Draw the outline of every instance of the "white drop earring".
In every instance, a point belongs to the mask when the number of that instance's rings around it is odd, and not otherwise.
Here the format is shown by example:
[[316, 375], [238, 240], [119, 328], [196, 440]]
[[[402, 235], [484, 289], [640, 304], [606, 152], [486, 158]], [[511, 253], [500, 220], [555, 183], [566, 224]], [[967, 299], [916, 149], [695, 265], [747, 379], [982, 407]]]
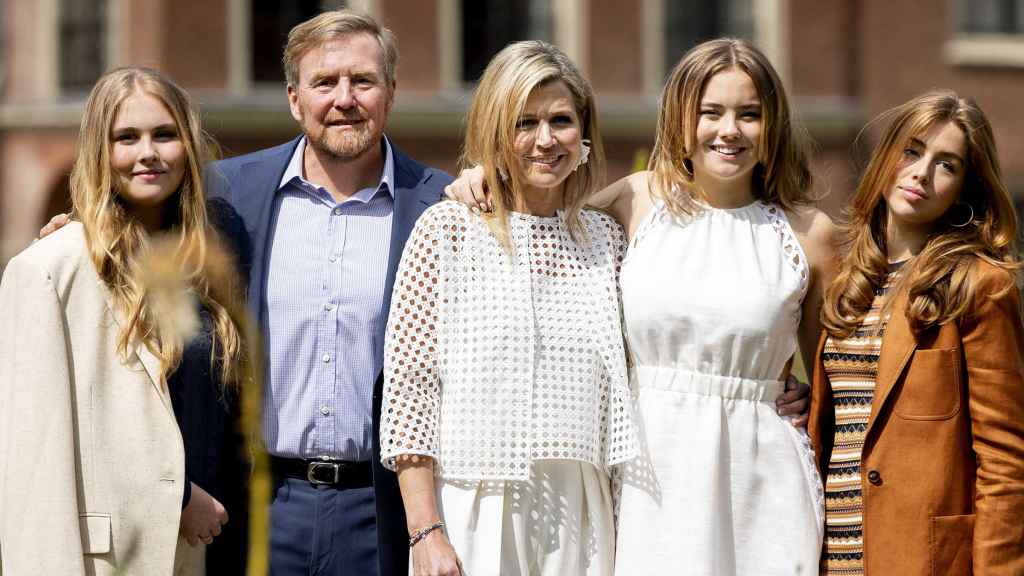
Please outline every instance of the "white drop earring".
[[591, 150], [591, 140], [587, 139], [582, 139], [580, 149], [580, 156], [577, 164], [573, 171], [575, 171], [581, 166], [587, 163], [588, 161]]

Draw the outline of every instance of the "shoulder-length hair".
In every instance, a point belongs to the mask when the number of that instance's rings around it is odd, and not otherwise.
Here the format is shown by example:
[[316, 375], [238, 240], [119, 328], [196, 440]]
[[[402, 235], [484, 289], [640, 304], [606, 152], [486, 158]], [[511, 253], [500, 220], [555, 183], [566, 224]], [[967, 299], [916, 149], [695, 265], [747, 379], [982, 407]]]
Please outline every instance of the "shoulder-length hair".
[[958, 201], [970, 205], [973, 218], [962, 226], [963, 215], [954, 206], [936, 222], [923, 248], [907, 265], [890, 295], [905, 293], [908, 297], [906, 315], [914, 334], [962, 317], [973, 303], [976, 290], [970, 272], [973, 263], [981, 260], [1010, 271], [1018, 269], [1016, 245], [1017, 220], [1010, 195], [1002, 180], [992, 129], [984, 113], [976, 103], [949, 90], [938, 90], [923, 94], [882, 114], [891, 120], [874, 150], [848, 211], [845, 229], [848, 250], [836, 280], [827, 291], [822, 314], [824, 326], [834, 336], [847, 337], [854, 332], [871, 307], [876, 291], [883, 283], [888, 272], [886, 190], [894, 185], [901, 158], [911, 139], [923, 135], [934, 127], [952, 123], [964, 133], [967, 148], [963, 182]]
[[216, 155], [216, 144], [202, 130], [197, 112], [186, 92], [155, 70], [139, 67], [126, 67], [110, 71], [99, 79], [89, 95], [80, 126], [77, 155], [70, 178], [73, 212], [84, 226], [89, 254], [98, 274], [110, 291], [115, 307], [127, 320], [119, 336], [117, 350], [124, 359], [137, 341], [145, 345], [161, 360], [165, 376], [179, 365], [183, 348], [182, 338], [160, 332], [158, 321], [147, 299], [148, 289], [142, 279], [139, 265], [148, 247], [147, 232], [120, 194], [111, 163], [112, 128], [123, 103], [130, 96], [140, 94], [152, 96], [163, 104], [172, 117], [184, 149], [186, 165], [181, 186], [165, 201], [164, 214], [177, 244], [176, 253], [185, 269], [181, 270], [187, 284], [210, 313], [214, 328], [214, 359], [219, 364], [223, 383], [235, 383], [243, 353], [242, 339], [226, 308], [237, 309], [238, 286], [208, 280], [208, 251], [216, 236], [208, 222], [202, 178], [202, 166]]
[[758, 144], [759, 158], [753, 174], [753, 195], [761, 200], [777, 203], [787, 209], [810, 203], [812, 178], [808, 158], [809, 137], [792, 117], [783, 84], [768, 59], [750, 43], [742, 39], [720, 38], [702, 43], [689, 50], [676, 65], [669, 76], [661, 93], [655, 143], [649, 167], [653, 172], [652, 193], [664, 200], [669, 210], [676, 214], [692, 213], [694, 194], [703, 195], [695, 183], [691, 158], [696, 146], [696, 133], [702, 96], [707, 83], [719, 72], [737, 69], [748, 75], [755, 86], [761, 105], [763, 127]]
[[462, 167], [483, 166], [495, 213], [488, 217], [489, 224], [502, 243], [508, 248], [507, 218], [517, 195], [522, 188], [521, 175], [511, 168], [515, 163], [514, 145], [517, 125], [531, 93], [538, 87], [550, 82], [562, 81], [572, 94], [576, 112], [581, 124], [582, 138], [591, 140], [591, 150], [588, 162], [578, 167], [563, 183], [563, 202], [568, 229], [575, 240], [581, 241], [585, 236], [579, 215], [589, 195], [605, 180], [605, 157], [597, 123], [596, 106], [591, 86], [568, 57], [556, 47], [546, 42], [532, 40], [512, 43], [499, 52], [488, 64], [475, 91], [468, 114], [466, 132], [460, 163]]

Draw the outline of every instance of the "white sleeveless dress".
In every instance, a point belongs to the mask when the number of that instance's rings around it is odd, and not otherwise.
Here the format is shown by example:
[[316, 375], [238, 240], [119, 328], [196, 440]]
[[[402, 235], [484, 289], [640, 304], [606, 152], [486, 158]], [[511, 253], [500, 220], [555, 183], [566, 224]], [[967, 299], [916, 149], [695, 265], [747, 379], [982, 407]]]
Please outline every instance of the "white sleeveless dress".
[[616, 575], [623, 576], [647, 574], [714, 575], [816, 575], [823, 527], [823, 495], [807, 435], [776, 414], [774, 402], [785, 386], [778, 378], [797, 347], [796, 335], [809, 276], [807, 260], [781, 208], [759, 201], [738, 209], [716, 209], [703, 206], [692, 216], [677, 219], [659, 202], [637, 232], [627, 254], [621, 274], [624, 317], [631, 362], [631, 383], [637, 394], [643, 445], [640, 458], [625, 466], [617, 482], [619, 491]]

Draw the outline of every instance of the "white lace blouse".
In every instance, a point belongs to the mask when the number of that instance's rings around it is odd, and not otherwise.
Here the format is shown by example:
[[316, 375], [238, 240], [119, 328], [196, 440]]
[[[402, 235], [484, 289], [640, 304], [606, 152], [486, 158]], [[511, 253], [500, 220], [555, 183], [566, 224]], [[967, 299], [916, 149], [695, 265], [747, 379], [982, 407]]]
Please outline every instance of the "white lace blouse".
[[570, 459], [588, 462], [603, 469], [634, 457], [638, 448], [635, 418], [626, 376], [617, 275], [624, 251], [623, 231], [608, 215], [586, 210], [581, 215], [588, 240], [579, 244], [571, 238], [561, 216], [543, 217], [512, 213], [509, 224], [512, 251], [505, 251], [483, 220], [458, 203], [443, 202], [427, 210], [418, 221], [405, 248], [395, 282], [385, 346], [380, 455], [385, 466], [393, 469], [395, 456], [416, 454], [434, 457], [436, 474], [447, 479], [482, 480], [517, 480], [529, 478], [532, 459]]

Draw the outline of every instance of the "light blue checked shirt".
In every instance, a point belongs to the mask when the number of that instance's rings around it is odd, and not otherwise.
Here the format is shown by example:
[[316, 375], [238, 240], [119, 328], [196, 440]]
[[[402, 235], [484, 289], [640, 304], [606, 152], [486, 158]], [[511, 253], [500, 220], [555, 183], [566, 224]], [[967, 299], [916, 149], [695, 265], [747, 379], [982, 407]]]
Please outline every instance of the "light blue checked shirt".
[[393, 212], [394, 161], [390, 145], [384, 138], [385, 165], [378, 186], [362, 189], [345, 201], [337, 204], [327, 190], [304, 180], [303, 158], [306, 141], [304, 137], [294, 152], [274, 198], [265, 280], [266, 308], [263, 314], [267, 367], [267, 383], [264, 404], [264, 437], [270, 454], [284, 457], [303, 458], [326, 457], [356, 461], [372, 458], [371, 429], [373, 384], [382, 367], [383, 343], [376, 337], [386, 317], [382, 312]]

